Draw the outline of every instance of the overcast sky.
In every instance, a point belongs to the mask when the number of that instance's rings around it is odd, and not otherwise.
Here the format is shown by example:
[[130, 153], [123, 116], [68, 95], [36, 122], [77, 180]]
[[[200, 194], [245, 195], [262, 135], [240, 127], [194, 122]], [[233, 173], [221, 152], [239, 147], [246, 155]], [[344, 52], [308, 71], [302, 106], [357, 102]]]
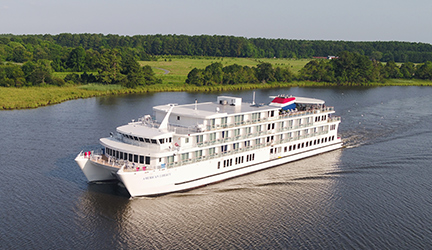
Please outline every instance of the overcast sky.
[[403, 41], [432, 43], [432, 0], [426, 0], [297, 0], [219, 0], [115, 0], [0, 0], [0, 34], [48, 34], [71, 33], [94, 33], [128, 35], [146, 34], [223, 35], [241, 36], [251, 38], [271, 38], [321, 40], [369, 41]]

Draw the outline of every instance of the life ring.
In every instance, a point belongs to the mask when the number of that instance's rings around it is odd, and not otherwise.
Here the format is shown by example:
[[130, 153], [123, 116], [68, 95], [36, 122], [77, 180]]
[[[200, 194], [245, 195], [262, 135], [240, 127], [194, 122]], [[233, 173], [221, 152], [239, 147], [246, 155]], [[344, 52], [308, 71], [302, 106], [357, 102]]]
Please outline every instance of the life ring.
[[180, 145], [177, 143], [175, 143], [175, 146], [178, 147]]

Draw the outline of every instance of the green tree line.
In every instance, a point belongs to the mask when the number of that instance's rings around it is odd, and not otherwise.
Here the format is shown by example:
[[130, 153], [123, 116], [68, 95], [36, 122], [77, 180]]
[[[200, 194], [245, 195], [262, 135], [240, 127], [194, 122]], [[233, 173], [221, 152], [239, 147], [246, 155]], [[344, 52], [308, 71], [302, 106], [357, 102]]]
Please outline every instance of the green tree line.
[[72, 50], [81, 47], [90, 54], [100, 52], [104, 49], [130, 50], [139, 60], [152, 60], [154, 55], [218, 56], [225, 57], [282, 58], [303, 58], [322, 57], [339, 54], [344, 51], [355, 52], [378, 61], [389, 62], [388, 61], [422, 63], [432, 60], [432, 45], [425, 43], [399, 42], [395, 41], [385, 42], [380, 41], [372, 42], [359, 42], [343, 41], [303, 40], [252, 38], [230, 36], [206, 35], [193, 36], [179, 35], [141, 35], [129, 36], [94, 34], [74, 34], [65, 33], [56, 35], [10, 35], [6, 34], [0, 35], [0, 61], [26, 62], [32, 60], [46, 59], [63, 63], [62, 68], [68, 69], [67, 61]]
[[342, 84], [363, 85], [372, 82], [383, 82], [387, 79], [414, 79], [432, 80], [432, 62], [428, 62], [416, 65], [410, 62], [404, 63], [399, 66], [393, 61], [383, 64], [375, 60], [371, 60], [366, 56], [351, 52], [345, 51], [340, 54], [337, 58], [330, 60], [312, 60], [303, 67], [296, 76], [287, 68], [274, 67], [269, 63], [260, 63], [256, 67], [240, 66], [235, 64], [223, 67], [221, 63], [213, 63], [204, 69], [199, 69], [195, 68], [190, 71], [187, 78], [186, 83], [193, 84], [199, 86], [239, 84], [244, 83], [252, 83], [290, 82], [294, 80], [335, 83]]
[[195, 68], [190, 71], [187, 77], [186, 83], [200, 86], [223, 85], [230, 85], [248, 83], [258, 83], [281, 82], [291, 82], [294, 78], [294, 74], [287, 68], [283, 68], [277, 67], [274, 69], [271, 63], [261, 63], [257, 65], [257, 67], [242, 66], [235, 64], [223, 67], [222, 64], [217, 62], [218, 63], [213, 63], [204, 69], [199, 69]]
[[[133, 88], [139, 86], [161, 83], [160, 79], [156, 78], [154, 73], [150, 66], [141, 67], [132, 51], [127, 51], [122, 53], [117, 49], [104, 49], [100, 52], [86, 51], [80, 46], [71, 50], [65, 62], [56, 60], [51, 61], [46, 59], [30, 60], [20, 64], [8, 62], [0, 64], [0, 86], [13, 87], [54, 85], [61, 86], [67, 82], [71, 82], [75, 84], [83, 84], [97, 82], [104, 84], [119, 84], [123, 86]], [[73, 72], [83, 72], [82, 74], [70, 73], [63, 79], [53, 75], [53, 71], [65, 71], [65, 67]], [[89, 69], [92, 73], [86, 73]]]
[[320, 82], [344, 83], [363, 84], [371, 82], [383, 82], [387, 79], [413, 79], [432, 80], [432, 62], [428, 61], [422, 64], [415, 64], [411, 62], [402, 63], [399, 67], [394, 61], [390, 61], [384, 64], [375, 60], [371, 60], [366, 56], [346, 51], [340, 54], [338, 58], [330, 60], [313, 60], [306, 64], [300, 71], [297, 77], [298, 80], [304, 80]]

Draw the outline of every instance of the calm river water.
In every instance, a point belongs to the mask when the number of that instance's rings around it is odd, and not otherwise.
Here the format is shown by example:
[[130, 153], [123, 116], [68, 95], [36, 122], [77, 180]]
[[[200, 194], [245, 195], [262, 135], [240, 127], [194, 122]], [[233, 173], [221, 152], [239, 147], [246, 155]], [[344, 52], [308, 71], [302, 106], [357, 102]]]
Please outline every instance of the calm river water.
[[337, 115], [342, 117], [340, 132], [346, 148], [182, 193], [172, 194], [159, 197], [130, 199], [126, 190], [114, 183], [102, 185], [89, 184], [73, 159], [82, 150], [98, 149], [98, 138], [107, 136], [118, 126], [149, 113], [154, 105], [176, 102], [182, 103], [214, 101], [219, 94], [240, 96], [245, 101], [252, 101], [252, 91], [216, 93], [164, 93], [83, 99], [31, 110], [0, 111], [0, 249], [235, 249], [239, 248], [284, 249], [432, 249], [432, 87], [384, 87], [380, 88], [292, 88], [255, 91], [257, 102], [268, 102], [271, 95], [287, 94], [324, 99], [327, 105], [335, 107]]

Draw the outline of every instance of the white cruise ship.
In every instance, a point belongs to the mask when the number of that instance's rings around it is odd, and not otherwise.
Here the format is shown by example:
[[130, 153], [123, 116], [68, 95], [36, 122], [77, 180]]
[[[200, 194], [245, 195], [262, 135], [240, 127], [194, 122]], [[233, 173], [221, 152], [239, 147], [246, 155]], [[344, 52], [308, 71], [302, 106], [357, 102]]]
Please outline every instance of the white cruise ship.
[[216, 102], [195, 103], [181, 105], [169, 104], [153, 107], [154, 117], [147, 115], [118, 128], [110, 137], [100, 139], [101, 150], [81, 153], [75, 159], [90, 183], [91, 182], [119, 179], [124, 185], [132, 197], [141, 196], [151, 196], [187, 190], [304, 158], [337, 149], [342, 148], [342, 142], [337, 133], [340, 117], [333, 116], [335, 108], [325, 106], [322, 100], [310, 98], [286, 96], [273, 97], [269, 104], [244, 103], [240, 97], [218, 96]]

